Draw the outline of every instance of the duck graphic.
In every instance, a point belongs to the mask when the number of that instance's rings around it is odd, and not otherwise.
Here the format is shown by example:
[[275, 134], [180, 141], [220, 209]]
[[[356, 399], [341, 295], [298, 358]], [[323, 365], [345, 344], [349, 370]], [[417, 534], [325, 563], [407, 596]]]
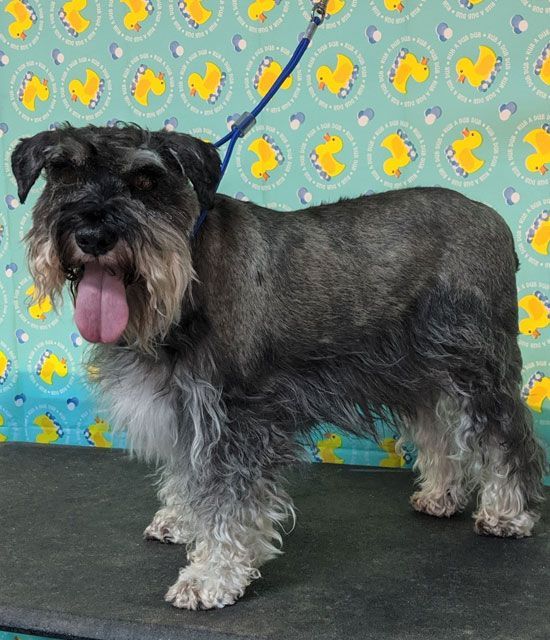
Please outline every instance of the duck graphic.
[[407, 85], [411, 79], [418, 83], [422, 83], [426, 81], [431, 73], [428, 65], [429, 59], [423, 56], [419, 61], [416, 56], [403, 46], [398, 53], [388, 73], [388, 77], [390, 82], [399, 93], [403, 94], [407, 94]]
[[202, 0], [178, 0], [178, 7], [190, 28], [197, 29], [211, 18], [212, 12], [203, 6]]
[[209, 61], [205, 63], [205, 73], [202, 75], [196, 72], [190, 74], [188, 81], [188, 86], [191, 96], [198, 96], [203, 100], [213, 105], [219, 98], [226, 81], [226, 73], [221, 70], [215, 63]]
[[279, 4], [281, 0], [255, 0], [248, 6], [248, 17], [253, 21], [258, 21], [262, 23], [266, 21], [270, 12]]
[[[282, 66], [270, 56], [265, 56], [262, 60], [254, 77], [253, 82], [253, 86], [261, 97], [265, 96], [276, 80], [279, 76], [282, 70]], [[292, 76], [288, 76], [282, 84], [280, 88], [286, 90], [292, 86], [293, 82]]]
[[342, 138], [336, 135], [332, 135], [327, 132], [322, 136], [325, 142], [318, 144], [310, 154], [310, 161], [317, 172], [323, 180], [328, 181], [342, 173], [345, 169], [346, 165], [338, 160], [335, 155], [342, 151], [344, 146]]
[[359, 69], [358, 65], [354, 64], [350, 58], [343, 54], [337, 54], [336, 65], [332, 68], [326, 65], [319, 67], [316, 73], [316, 79], [320, 90], [326, 89], [340, 98], [345, 99], [351, 91], [357, 78]]
[[32, 112], [36, 111], [36, 101], [37, 99], [44, 102], [48, 100], [50, 95], [47, 78], [41, 79], [31, 71], [27, 71], [24, 77], [18, 92], [18, 99], [26, 109]]
[[163, 72], [156, 73], [145, 64], [141, 64], [138, 68], [133, 80], [131, 87], [131, 94], [138, 103], [143, 106], [148, 106], [149, 102], [149, 96], [150, 92], [157, 96], [163, 95], [166, 89], [166, 85]]
[[534, 64], [534, 74], [540, 78], [545, 85], [550, 85], [550, 42], [545, 45], [545, 46], [536, 60]]
[[524, 386], [521, 394], [524, 401], [531, 409], [539, 413], [543, 411], [543, 406], [546, 400], [550, 400], [550, 377], [546, 376], [544, 372], [538, 371], [531, 375], [528, 381]]
[[119, 0], [128, 7], [128, 11], [125, 15], [123, 21], [126, 30], [139, 32], [142, 28], [141, 24], [150, 17], [154, 10], [154, 6], [150, 0]]
[[270, 172], [279, 167], [285, 160], [283, 153], [272, 137], [264, 133], [261, 137], [257, 138], [249, 145], [248, 150], [256, 154], [257, 160], [251, 165], [251, 173], [255, 178], [267, 181], [270, 176]]
[[49, 444], [55, 442], [64, 435], [63, 429], [55, 417], [51, 412], [48, 411], [35, 417], [33, 424], [39, 427], [41, 431], [36, 438], [36, 443]]
[[80, 79], [74, 79], [69, 82], [68, 90], [71, 96], [71, 100], [75, 102], [78, 101], [93, 110], [97, 105], [103, 92], [105, 83], [103, 79], [93, 70], [87, 67], [86, 72], [86, 79], [83, 83]]
[[384, 172], [389, 176], [399, 178], [402, 172], [401, 170], [412, 162], [416, 161], [418, 154], [414, 145], [410, 140], [405, 132], [401, 129], [397, 129], [395, 133], [388, 134], [379, 145], [390, 152], [391, 157], [385, 160], [383, 167]]
[[492, 48], [482, 44], [478, 48], [478, 56], [475, 62], [468, 57], [462, 57], [456, 62], [457, 81], [463, 83], [467, 80], [470, 85], [485, 93], [493, 83], [502, 66], [502, 58], [495, 53]]
[[527, 232], [526, 240], [533, 250], [542, 255], [549, 255], [550, 237], [550, 210], [543, 210], [537, 217]]
[[384, 0], [384, 6], [386, 10], [391, 12], [396, 11], [400, 13], [404, 10], [405, 6], [400, 0]]
[[12, 368], [12, 362], [10, 358], [9, 358], [7, 354], [0, 350], [0, 387], [6, 383], [8, 379], [10, 372]]
[[91, 24], [89, 20], [80, 14], [86, 7], [88, 3], [88, 0], [71, 0], [68, 2], [64, 3], [58, 14], [59, 17], [63, 25], [67, 31], [72, 37], [76, 38], [87, 30]]
[[479, 131], [465, 128], [462, 131], [462, 138], [454, 141], [445, 149], [445, 154], [448, 161], [455, 172], [459, 177], [465, 178], [481, 169], [486, 162], [474, 155], [473, 151], [479, 147], [483, 141], [483, 137]]
[[542, 127], [531, 130], [524, 136], [523, 141], [529, 144], [534, 148], [534, 152], [525, 158], [525, 167], [531, 172], [537, 172], [544, 176], [548, 170], [547, 164], [550, 163], [550, 123], [545, 123]]
[[26, 0], [11, 0], [5, 7], [4, 11], [10, 14], [15, 20], [8, 25], [8, 34], [14, 39], [18, 39], [25, 40], [27, 36], [27, 31], [29, 31], [37, 20], [37, 15], [30, 3]]
[[344, 464], [344, 459], [337, 455], [336, 456], [335, 450], [342, 447], [342, 438], [338, 434], [332, 433], [325, 433], [322, 438], [315, 443], [316, 446], [314, 454], [317, 460], [325, 463], [340, 464]]
[[31, 318], [37, 320], [44, 321], [47, 319], [46, 314], [50, 313], [53, 309], [52, 301], [49, 295], [39, 299], [35, 299], [36, 289], [34, 283], [25, 292], [27, 295], [32, 297], [32, 301], [28, 308], [28, 312]]
[[535, 291], [534, 294], [529, 294], [522, 297], [518, 303], [519, 308], [525, 311], [529, 316], [519, 321], [519, 330], [521, 334], [530, 336], [535, 339], [539, 338], [541, 334], [541, 330], [550, 325], [550, 301], [548, 297], [540, 291]]

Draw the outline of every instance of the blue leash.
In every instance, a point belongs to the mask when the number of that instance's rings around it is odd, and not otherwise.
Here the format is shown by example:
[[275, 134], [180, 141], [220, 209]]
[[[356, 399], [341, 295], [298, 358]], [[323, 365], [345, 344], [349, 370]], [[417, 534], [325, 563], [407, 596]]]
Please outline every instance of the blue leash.
[[[267, 93], [251, 112], [244, 112], [232, 126], [231, 131], [213, 145], [218, 148], [229, 142], [228, 147], [221, 166], [221, 175], [215, 190], [217, 190], [226, 170], [236, 143], [238, 139], [244, 137], [256, 123], [256, 118], [266, 106], [298, 64], [309, 45], [317, 28], [322, 24], [325, 18], [328, 0], [320, 0], [313, 8], [308, 27], [289, 61]], [[196, 238], [208, 214], [208, 210], [203, 208], [196, 222], [192, 234], [192, 238]]]

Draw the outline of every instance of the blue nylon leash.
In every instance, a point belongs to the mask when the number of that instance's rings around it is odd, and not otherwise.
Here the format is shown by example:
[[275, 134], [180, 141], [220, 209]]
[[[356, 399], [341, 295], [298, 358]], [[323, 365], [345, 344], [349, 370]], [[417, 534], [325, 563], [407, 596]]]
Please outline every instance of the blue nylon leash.
[[[220, 179], [216, 186], [217, 190], [227, 168], [237, 140], [245, 136], [256, 123], [256, 118], [270, 101], [298, 64], [312, 40], [316, 30], [324, 22], [328, 0], [320, 0], [313, 8], [308, 28], [297, 46], [291, 58], [262, 100], [249, 112], [244, 112], [232, 126], [231, 131], [214, 144], [217, 149], [229, 142], [227, 150], [222, 162]], [[208, 209], [202, 209], [192, 232], [192, 238], [196, 238], [208, 214]]]

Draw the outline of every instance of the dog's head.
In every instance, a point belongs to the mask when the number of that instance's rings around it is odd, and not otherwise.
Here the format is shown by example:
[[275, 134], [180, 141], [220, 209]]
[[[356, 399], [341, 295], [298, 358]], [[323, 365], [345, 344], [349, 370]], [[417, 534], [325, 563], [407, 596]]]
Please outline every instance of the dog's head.
[[44, 173], [46, 184], [34, 207], [32, 227], [27, 235], [29, 264], [36, 286], [36, 296], [58, 298], [66, 281], [70, 281], [76, 308], [75, 319], [83, 337], [93, 342], [116, 342], [123, 335], [125, 342], [146, 348], [167, 333], [171, 325], [178, 321], [185, 292], [193, 277], [190, 247], [190, 235], [201, 208], [211, 208], [220, 176], [220, 159], [214, 146], [185, 134], [163, 131], [151, 132], [135, 126], [74, 128], [67, 126], [20, 140], [12, 155], [12, 170], [17, 181], [19, 198], [22, 203], [40, 174]]

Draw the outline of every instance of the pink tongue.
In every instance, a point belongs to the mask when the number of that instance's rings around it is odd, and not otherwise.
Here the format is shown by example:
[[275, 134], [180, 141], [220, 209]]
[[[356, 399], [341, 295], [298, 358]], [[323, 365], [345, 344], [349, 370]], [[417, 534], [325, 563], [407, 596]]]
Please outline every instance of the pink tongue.
[[123, 282], [118, 276], [110, 274], [104, 267], [97, 263], [90, 263], [85, 266], [84, 275], [78, 286], [74, 319], [81, 334], [87, 341], [95, 343], [112, 343], [118, 340], [127, 326], [129, 314], [125, 288]]

